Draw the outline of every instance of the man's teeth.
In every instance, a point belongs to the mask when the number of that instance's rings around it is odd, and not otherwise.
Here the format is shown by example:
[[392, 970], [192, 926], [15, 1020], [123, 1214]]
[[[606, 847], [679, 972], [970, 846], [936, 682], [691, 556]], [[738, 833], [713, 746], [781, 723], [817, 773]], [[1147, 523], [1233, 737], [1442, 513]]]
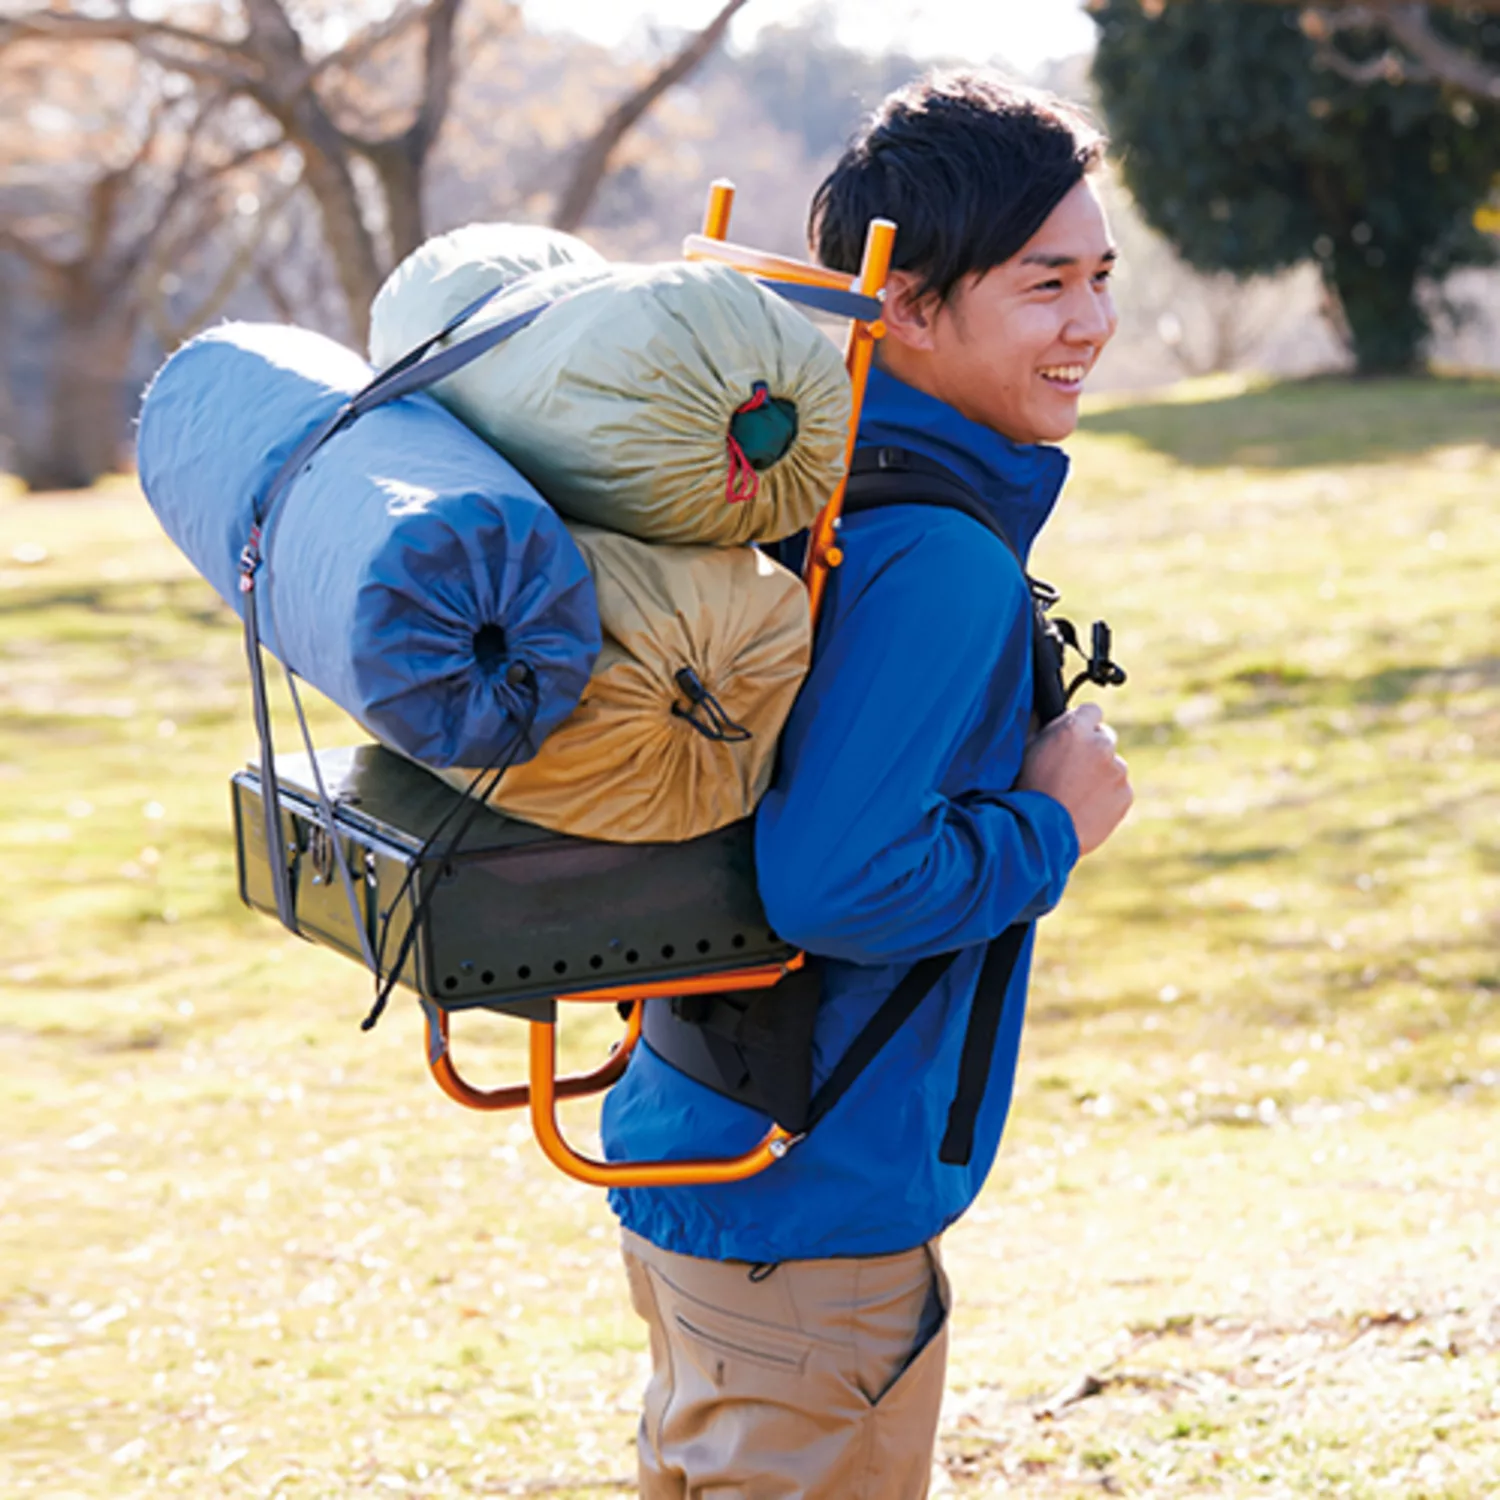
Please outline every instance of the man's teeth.
[[1072, 383], [1082, 381], [1086, 373], [1086, 367], [1082, 365], [1071, 365], [1055, 367], [1043, 368], [1040, 372], [1042, 377], [1067, 383]]

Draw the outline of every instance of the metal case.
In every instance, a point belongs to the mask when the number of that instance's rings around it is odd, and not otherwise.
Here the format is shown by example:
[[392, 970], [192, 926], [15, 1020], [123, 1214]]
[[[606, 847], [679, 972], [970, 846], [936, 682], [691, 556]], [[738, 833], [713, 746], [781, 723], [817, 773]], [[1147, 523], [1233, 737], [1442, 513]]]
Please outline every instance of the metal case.
[[[367, 745], [319, 752], [317, 761], [335, 808], [338, 838], [354, 875], [360, 911], [351, 911], [322, 820], [308, 757], [277, 757], [278, 781], [297, 932], [363, 961], [357, 920], [375, 941], [388, 910], [393, 910], [385, 942], [385, 962], [392, 961], [412, 920], [420, 925], [401, 981], [446, 1009], [487, 1008], [549, 1019], [553, 997], [788, 962], [797, 952], [770, 931], [755, 885], [751, 826], [747, 820], [684, 844], [620, 845], [569, 838], [480, 807], [457, 852], [447, 852], [466, 800], [437, 777], [383, 747]], [[241, 899], [252, 908], [277, 915], [267, 855], [260, 772], [252, 766], [231, 777]]]

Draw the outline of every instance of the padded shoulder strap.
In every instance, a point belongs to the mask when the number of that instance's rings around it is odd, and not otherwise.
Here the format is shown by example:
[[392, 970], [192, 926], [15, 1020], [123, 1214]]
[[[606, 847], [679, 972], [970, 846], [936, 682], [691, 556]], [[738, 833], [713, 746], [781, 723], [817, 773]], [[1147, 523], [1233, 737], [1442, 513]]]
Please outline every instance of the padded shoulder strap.
[[1045, 725], [1062, 714], [1067, 706], [1062, 637], [1045, 612], [1059, 599], [1056, 590], [1027, 573], [1019, 553], [997, 518], [976, 492], [947, 466], [904, 448], [871, 447], [857, 450], [852, 461], [844, 499], [844, 513], [855, 514], [901, 504], [927, 504], [960, 511], [999, 538], [1019, 564], [1032, 598], [1033, 707], [1039, 722]]

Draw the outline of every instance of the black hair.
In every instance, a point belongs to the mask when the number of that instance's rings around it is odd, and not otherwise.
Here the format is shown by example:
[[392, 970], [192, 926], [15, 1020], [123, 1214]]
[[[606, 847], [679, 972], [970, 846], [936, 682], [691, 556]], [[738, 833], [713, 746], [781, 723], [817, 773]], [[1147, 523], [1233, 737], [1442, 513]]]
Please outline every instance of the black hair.
[[992, 71], [936, 71], [888, 96], [857, 133], [812, 199], [808, 230], [811, 251], [824, 266], [853, 273], [859, 270], [868, 222], [878, 216], [898, 224], [892, 267], [918, 274], [918, 295], [935, 293], [945, 301], [965, 275], [985, 272], [1015, 255], [1038, 230], [1061, 200], [1102, 158], [1106, 142], [1084, 111], [1049, 94], [1015, 85]]

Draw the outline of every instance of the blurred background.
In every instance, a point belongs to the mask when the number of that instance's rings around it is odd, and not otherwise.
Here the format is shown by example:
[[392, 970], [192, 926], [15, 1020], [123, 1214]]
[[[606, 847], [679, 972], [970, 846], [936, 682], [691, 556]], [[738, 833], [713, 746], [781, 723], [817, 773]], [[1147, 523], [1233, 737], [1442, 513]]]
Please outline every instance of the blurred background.
[[1098, 110], [1116, 141], [1108, 197], [1123, 250], [1121, 331], [1093, 382], [1093, 390], [1139, 389], [1226, 370], [1298, 375], [1333, 369], [1500, 365], [1500, 283], [1492, 272], [1500, 134], [1500, 12], [1487, 0], [1423, 5], [1004, 0], [977, 9], [953, 0], [727, 0], [628, 6], [601, 0], [414, 0], [36, 5], [6, 0], [0, 32], [0, 465], [36, 488], [77, 486], [123, 464], [137, 391], [166, 351], [205, 324], [227, 317], [298, 320], [362, 346], [368, 303], [386, 272], [423, 237], [476, 219], [526, 219], [578, 231], [616, 258], [664, 258], [696, 224], [708, 179], [725, 174], [741, 187], [737, 233], [772, 249], [802, 251], [804, 205], [862, 112], [929, 64], [989, 62]]

